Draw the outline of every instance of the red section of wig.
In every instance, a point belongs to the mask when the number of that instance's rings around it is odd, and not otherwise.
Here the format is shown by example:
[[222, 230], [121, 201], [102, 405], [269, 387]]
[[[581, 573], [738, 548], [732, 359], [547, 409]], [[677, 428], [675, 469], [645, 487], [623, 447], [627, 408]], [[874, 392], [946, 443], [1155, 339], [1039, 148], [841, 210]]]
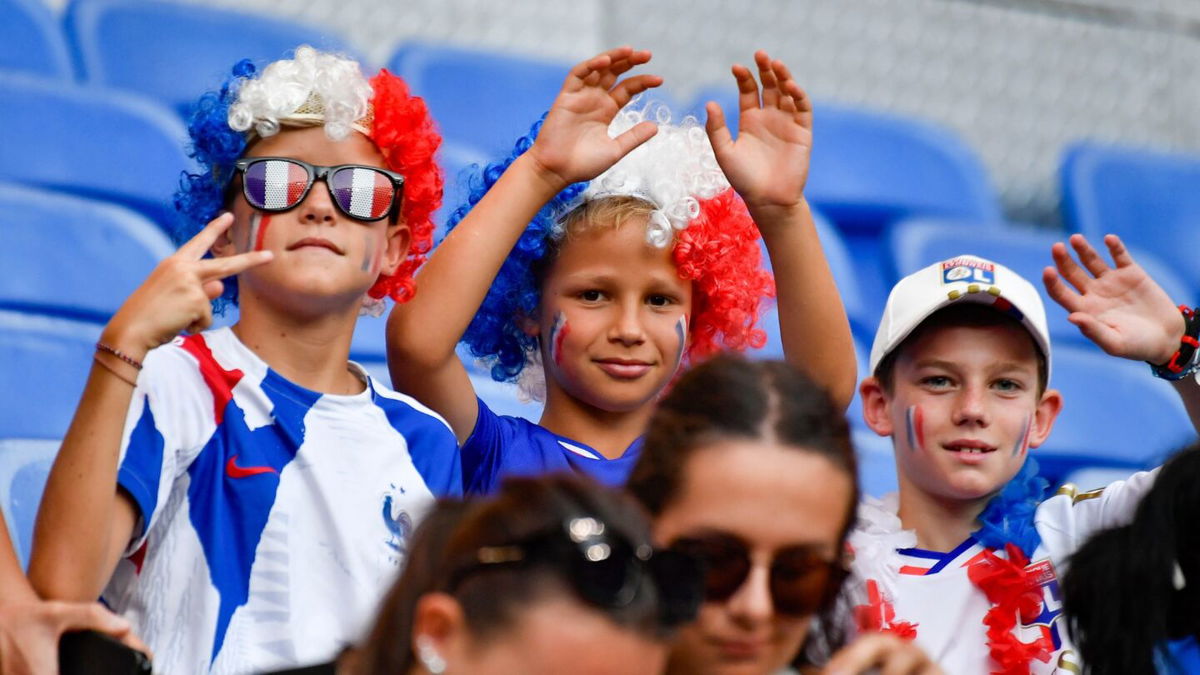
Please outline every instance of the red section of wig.
[[762, 347], [766, 341], [766, 333], [757, 326], [763, 308], [762, 299], [776, 295], [773, 276], [762, 267], [759, 233], [742, 200], [732, 188], [714, 198], [700, 202], [700, 214], [679, 234], [672, 255], [680, 276], [693, 281], [693, 311], [688, 359], [693, 363], [724, 349], [737, 351]]
[[423, 99], [410, 95], [407, 85], [398, 77], [383, 69], [369, 81], [374, 93], [373, 101], [374, 115], [371, 138], [383, 155], [389, 169], [401, 173], [405, 178], [401, 215], [411, 232], [411, 240], [406, 257], [394, 274], [381, 276], [367, 293], [374, 298], [390, 297], [398, 303], [406, 302], [415, 292], [414, 274], [432, 247], [434, 227], [431, 216], [441, 203], [443, 190], [443, 176], [433, 157], [442, 141]]

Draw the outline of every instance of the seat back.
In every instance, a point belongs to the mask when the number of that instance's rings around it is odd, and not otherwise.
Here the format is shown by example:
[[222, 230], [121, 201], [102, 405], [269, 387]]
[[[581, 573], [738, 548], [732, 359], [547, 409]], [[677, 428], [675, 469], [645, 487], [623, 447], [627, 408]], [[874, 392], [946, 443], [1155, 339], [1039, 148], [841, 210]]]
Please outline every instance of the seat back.
[[107, 90], [54, 82], [13, 74], [0, 74], [0, 88], [9, 99], [0, 108], [0, 129], [4, 129], [4, 142], [0, 144], [0, 180], [71, 192], [83, 196], [117, 202], [140, 212], [164, 228], [176, 217], [172, 201], [182, 170], [193, 169], [193, 164], [183, 151], [189, 139], [184, 125], [167, 110], [141, 98]]
[[348, 46], [330, 31], [256, 14], [214, 8], [198, 3], [167, 2], [156, 0], [73, 0], [68, 6], [63, 20], [76, 66], [84, 81], [150, 96], [186, 117], [197, 98], [223, 81], [237, 61], [247, 57], [260, 66], [289, 55], [297, 46], [306, 44], [323, 49], [350, 54]]
[[0, 307], [103, 322], [109, 318], [126, 298], [174, 248], [168, 238], [157, 226], [136, 213], [115, 205], [44, 190], [0, 182], [0, 235], [6, 243], [0, 250], [0, 268], [6, 271], [0, 279]]
[[68, 81], [74, 77], [64, 37], [58, 23], [43, 0], [5, 0], [0, 3], [0, 70], [16, 70], [47, 78]]
[[0, 409], [5, 413], [0, 419], [0, 437], [41, 438], [62, 438], [72, 418], [91, 365], [94, 345], [103, 327], [99, 324], [0, 310], [0, 354], [4, 354], [4, 361], [0, 368]]
[[1066, 151], [1061, 167], [1063, 210], [1068, 226], [1097, 242], [1106, 233], [1116, 233], [1129, 245], [1155, 254], [1179, 272], [1194, 295], [1200, 295], [1200, 267], [1195, 264], [1194, 252], [1200, 249], [1200, 156], [1175, 155], [1081, 142]]
[[23, 568], [27, 567], [32, 545], [33, 532], [38, 510], [50, 468], [60, 445], [60, 440], [0, 438], [0, 505], [18, 560]]

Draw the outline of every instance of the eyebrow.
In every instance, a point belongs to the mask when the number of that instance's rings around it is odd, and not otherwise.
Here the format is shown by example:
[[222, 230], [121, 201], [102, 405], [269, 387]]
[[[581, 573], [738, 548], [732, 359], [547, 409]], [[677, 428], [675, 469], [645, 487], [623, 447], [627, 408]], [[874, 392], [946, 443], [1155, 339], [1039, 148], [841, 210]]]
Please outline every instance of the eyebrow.
[[[1022, 372], [1036, 371], [1036, 367], [1029, 364], [1011, 361], [989, 363], [988, 369], [989, 373]], [[914, 363], [913, 367], [917, 369], [924, 368], [938, 368], [946, 370], [957, 371], [961, 369], [960, 365], [952, 362], [936, 359], [926, 359]]]

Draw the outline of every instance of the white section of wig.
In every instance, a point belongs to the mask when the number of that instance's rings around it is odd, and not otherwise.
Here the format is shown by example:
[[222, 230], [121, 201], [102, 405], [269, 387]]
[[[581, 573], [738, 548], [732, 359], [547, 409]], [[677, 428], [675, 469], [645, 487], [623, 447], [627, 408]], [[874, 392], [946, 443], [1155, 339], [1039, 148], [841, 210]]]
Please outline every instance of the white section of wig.
[[[334, 141], [346, 138], [357, 122], [366, 117], [373, 92], [356, 61], [341, 56], [319, 51], [309, 46], [301, 46], [296, 49], [294, 58], [276, 61], [265, 67], [259, 76], [241, 83], [236, 102], [229, 109], [228, 125], [236, 131], [252, 131], [262, 138], [273, 135], [312, 97], [324, 107], [323, 122], [327, 136]], [[304, 115], [306, 121], [321, 120], [318, 116]]]
[[730, 188], [730, 184], [717, 163], [711, 143], [701, 123], [693, 116], [686, 116], [678, 123], [672, 123], [672, 113], [668, 106], [660, 102], [643, 103], [636, 99], [618, 113], [608, 128], [609, 136], [615, 137], [643, 121], [650, 120], [658, 124], [658, 133], [590, 182], [578, 203], [611, 196], [631, 196], [643, 199], [658, 207], [647, 220], [646, 241], [659, 249], [668, 246], [674, 239], [675, 233], [684, 229], [700, 213], [700, 201], [713, 198]]

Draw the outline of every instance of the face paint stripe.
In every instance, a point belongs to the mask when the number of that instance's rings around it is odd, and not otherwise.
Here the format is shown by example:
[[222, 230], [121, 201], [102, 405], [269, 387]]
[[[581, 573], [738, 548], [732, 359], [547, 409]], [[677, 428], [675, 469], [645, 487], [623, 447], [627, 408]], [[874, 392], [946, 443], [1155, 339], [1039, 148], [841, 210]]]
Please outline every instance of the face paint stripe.
[[1014, 446], [1012, 456], [1017, 456], [1025, 452], [1028, 447], [1028, 442], [1032, 427], [1032, 416], [1027, 416], [1020, 436]]
[[925, 445], [924, 441], [923, 410], [918, 406], [914, 406], [915, 411], [914, 418], [914, 424], [916, 439], [916, 448], [919, 449], [924, 450]]
[[909, 408], [906, 415], [907, 437], [910, 451], [915, 451], [919, 449], [923, 449], [924, 444], [923, 433], [923, 415], [920, 407], [914, 405]]
[[674, 370], [678, 370], [682, 363], [685, 352], [688, 327], [688, 316], [686, 314], [681, 315], [675, 327], [676, 336], [678, 341], [677, 352], [675, 358]]
[[551, 328], [549, 337], [551, 354], [552, 361], [557, 365], [561, 365], [562, 359], [562, 344], [564, 340], [569, 333], [569, 326], [565, 314], [561, 311], [556, 314], [555, 320]]
[[369, 270], [374, 256], [374, 247], [372, 234], [369, 232], [363, 232], [364, 242], [364, 255], [361, 267], [361, 271], [365, 272]]
[[254, 215], [258, 216], [258, 222], [254, 226], [257, 230], [254, 248], [255, 251], [263, 250], [263, 246], [266, 232], [272, 216], [265, 214], [257, 213]]

